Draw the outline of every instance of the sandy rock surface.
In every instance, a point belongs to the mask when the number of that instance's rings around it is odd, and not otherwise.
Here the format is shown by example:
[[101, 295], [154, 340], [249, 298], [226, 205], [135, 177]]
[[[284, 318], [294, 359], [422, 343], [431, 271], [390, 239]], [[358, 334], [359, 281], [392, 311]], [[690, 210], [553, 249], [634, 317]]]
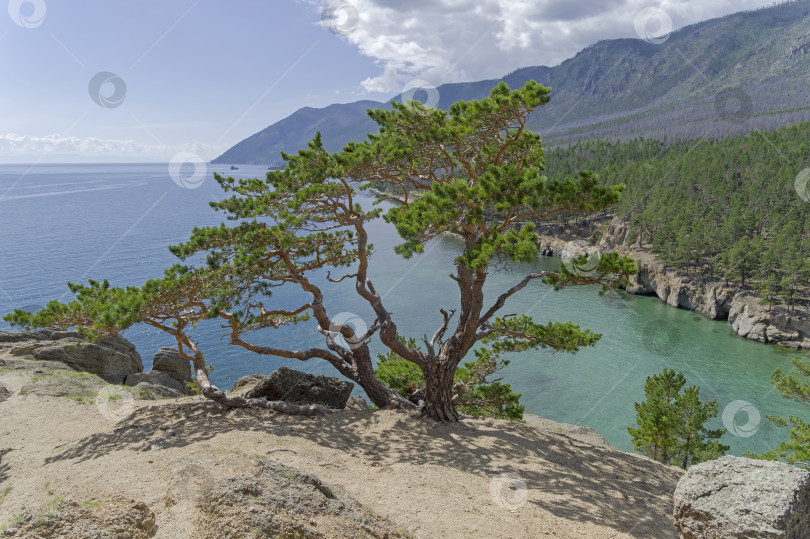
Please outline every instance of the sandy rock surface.
[[[212, 485], [226, 485], [230, 481], [249, 483], [261, 466], [284, 466], [315, 478], [339, 499], [353, 500], [358, 511], [386, 529], [407, 532], [413, 537], [677, 537], [672, 521], [672, 494], [682, 472], [642, 457], [599, 446], [559, 432], [560, 424], [533, 426], [502, 421], [468, 419], [456, 424], [428, 423], [408, 412], [360, 410], [313, 418], [292, 417], [262, 410], [224, 410], [200, 397], [152, 401], [124, 401], [116, 411], [94, 404], [95, 400], [19, 393], [37, 375], [14, 366], [21, 359], [1, 354], [0, 381], [12, 395], [0, 404], [0, 448], [10, 448], [0, 461], [0, 530], [29, 511], [44, 511], [69, 502], [73, 512], [122, 499], [142, 504], [155, 515], [155, 537], [206, 537], [217, 519], [234, 518], [229, 509], [214, 513], [204, 505]], [[271, 513], [265, 494], [255, 494], [236, 510], [262, 516]], [[326, 520], [321, 528], [316, 514], [314, 529], [331, 537], [335, 529]], [[280, 488], [263, 486], [262, 493]], [[298, 523], [313, 527], [306, 518]]]

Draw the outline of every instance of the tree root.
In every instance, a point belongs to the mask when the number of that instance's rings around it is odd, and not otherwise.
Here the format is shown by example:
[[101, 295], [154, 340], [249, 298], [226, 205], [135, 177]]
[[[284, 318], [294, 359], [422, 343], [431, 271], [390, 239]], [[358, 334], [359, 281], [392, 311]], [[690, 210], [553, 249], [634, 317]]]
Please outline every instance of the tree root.
[[306, 416], [310, 417], [322, 415], [327, 415], [341, 412], [342, 410], [320, 405], [301, 405], [290, 403], [283, 401], [268, 401], [265, 397], [257, 398], [247, 398], [236, 396], [230, 396], [213, 385], [210, 385], [202, 390], [204, 396], [225, 407], [230, 408], [261, 408], [273, 410], [284, 414]]

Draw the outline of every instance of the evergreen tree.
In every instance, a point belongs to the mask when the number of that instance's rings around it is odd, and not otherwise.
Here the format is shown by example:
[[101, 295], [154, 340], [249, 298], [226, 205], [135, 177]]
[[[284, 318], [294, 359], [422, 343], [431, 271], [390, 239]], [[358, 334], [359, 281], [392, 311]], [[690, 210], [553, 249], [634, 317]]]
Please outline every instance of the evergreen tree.
[[[787, 419], [781, 418], [766, 414], [766, 417], [780, 427], [791, 427], [788, 440], [780, 443], [778, 447], [761, 455], [747, 454], [745, 456], [770, 460], [783, 460], [810, 469], [810, 424], [801, 418], [792, 416]], [[805, 404], [810, 405], [810, 363], [795, 357], [792, 361], [795, 372], [786, 375], [778, 368], [772, 375], [772, 381], [782, 396]]]
[[645, 386], [645, 402], [635, 404], [637, 416], [637, 427], [628, 427], [635, 449], [641, 453], [665, 464], [675, 464], [684, 468], [696, 463], [716, 458], [724, 454], [729, 448], [719, 442], [720, 437], [725, 433], [725, 429], [709, 430], [705, 427], [705, 422], [717, 416], [719, 406], [715, 400], [706, 403], [700, 402], [699, 387], [693, 385], [684, 388], [686, 381], [683, 373], [666, 368], [662, 372], [647, 378]]

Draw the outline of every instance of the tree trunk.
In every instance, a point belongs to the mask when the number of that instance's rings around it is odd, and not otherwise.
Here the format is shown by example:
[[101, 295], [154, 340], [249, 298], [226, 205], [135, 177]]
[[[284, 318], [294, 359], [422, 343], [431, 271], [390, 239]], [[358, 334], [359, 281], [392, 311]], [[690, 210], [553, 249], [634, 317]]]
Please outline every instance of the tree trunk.
[[365, 377], [356, 381], [363, 389], [373, 404], [380, 408], [413, 409], [416, 407], [413, 403], [403, 397], [396, 391], [388, 387], [374, 376], [369, 377]]
[[428, 366], [425, 374], [425, 400], [421, 411], [422, 415], [436, 421], [456, 422], [460, 419], [453, 403], [454, 375], [456, 370], [453, 362], [439, 362]]

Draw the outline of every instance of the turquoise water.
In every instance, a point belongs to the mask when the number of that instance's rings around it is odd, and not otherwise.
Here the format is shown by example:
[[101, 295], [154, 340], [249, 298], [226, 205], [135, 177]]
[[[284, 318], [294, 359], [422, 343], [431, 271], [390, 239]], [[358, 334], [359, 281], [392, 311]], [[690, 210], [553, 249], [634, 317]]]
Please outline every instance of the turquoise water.
[[[503, 376], [522, 396], [527, 411], [560, 421], [594, 427], [620, 449], [632, 449], [626, 427], [634, 423], [633, 402], [642, 400], [644, 379], [667, 366], [684, 372], [689, 383], [699, 385], [704, 399], [717, 399], [722, 412], [728, 405], [750, 403], [749, 411], [762, 415], [760, 423], [752, 422], [744, 409], [726, 421], [740, 435], [728, 434], [723, 438], [733, 454], [768, 450], [785, 437], [787, 431], [774, 428], [764, 414], [809, 416], [807, 407], [780, 398], [769, 382], [770, 373], [777, 367], [788, 369], [792, 353], [737, 337], [726, 322], [714, 322], [696, 313], [672, 308], [657, 299], [613, 293], [600, 297], [594, 287], [555, 291], [535, 281], [508, 302], [503, 313], [530, 313], [537, 321], [570, 320], [604, 335], [597, 345], [574, 355], [541, 351], [514, 355]], [[210, 176], [196, 190], [183, 189], [170, 180], [167, 165], [76, 165], [0, 166], [0, 316], [15, 307], [37, 308], [52, 298], [68, 299], [64, 282], [107, 277], [114, 286], [137, 285], [176, 261], [165, 246], [183, 241], [194, 225], [218, 224], [222, 219], [206, 203], [223, 196]], [[390, 250], [397, 240], [395, 231], [380, 220], [370, 232], [377, 251], [372, 260], [371, 277], [404, 334], [416, 337], [434, 332], [441, 319], [439, 308], [455, 308], [459, 292], [448, 275], [460, 245], [453, 237], [440, 237], [427, 246], [425, 254], [406, 262]], [[208, 321], [194, 334], [215, 367], [213, 382], [227, 389], [240, 376], [288, 365], [310, 372], [335, 375], [333, 368], [324, 361], [299, 362], [257, 356], [223, 342], [220, 324]], [[345, 283], [324, 286], [329, 313], [348, 313], [360, 323], [372, 323], [371, 310], [354, 294], [352, 284]], [[491, 275], [486, 291], [489, 301], [528, 272], [559, 267], [559, 259], [541, 257], [534, 264], [516, 265]], [[294, 349], [323, 344], [310, 325], [254, 335], [255, 341]], [[174, 344], [166, 334], [138, 326], [124, 333], [140, 350], [148, 369], [156, 348]], [[245, 166], [233, 173], [225, 167], [210, 167], [224, 173], [250, 177], [263, 176], [266, 168]], [[274, 294], [277, 301], [294, 300], [301, 295], [293, 290]], [[723, 425], [719, 417], [711, 427]]]

